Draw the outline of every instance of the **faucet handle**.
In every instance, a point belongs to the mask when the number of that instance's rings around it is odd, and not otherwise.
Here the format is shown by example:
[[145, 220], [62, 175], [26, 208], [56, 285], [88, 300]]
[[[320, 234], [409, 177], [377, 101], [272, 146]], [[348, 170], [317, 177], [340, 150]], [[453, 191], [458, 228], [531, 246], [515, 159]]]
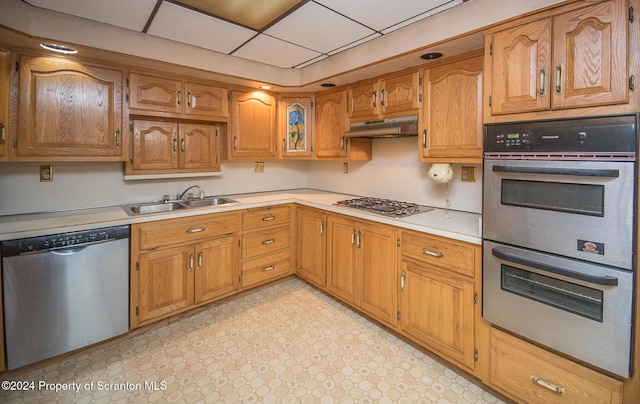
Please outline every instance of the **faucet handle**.
[[163, 203], [167, 203], [170, 199], [170, 195], [166, 194], [164, 195], [163, 196], [161, 202]]

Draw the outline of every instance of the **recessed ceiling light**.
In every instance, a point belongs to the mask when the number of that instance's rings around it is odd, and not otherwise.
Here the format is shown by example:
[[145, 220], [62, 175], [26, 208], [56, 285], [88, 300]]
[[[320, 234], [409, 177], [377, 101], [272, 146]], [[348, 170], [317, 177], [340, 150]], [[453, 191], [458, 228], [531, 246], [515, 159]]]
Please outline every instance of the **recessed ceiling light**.
[[430, 53], [426, 53], [420, 56], [421, 59], [428, 60], [432, 60], [437, 59], [443, 56], [443, 54], [439, 52], [428, 52]]
[[337, 86], [333, 83], [324, 83], [320, 85], [323, 87], [330, 88], [332, 87], [334, 87]]
[[48, 50], [55, 52], [66, 54], [76, 54], [78, 51], [72, 48], [62, 45], [51, 43], [41, 43], [40, 46], [41, 47]]
[[268, 85], [261, 85], [260, 88], [264, 90], [269, 90], [273, 88], [272, 86]]

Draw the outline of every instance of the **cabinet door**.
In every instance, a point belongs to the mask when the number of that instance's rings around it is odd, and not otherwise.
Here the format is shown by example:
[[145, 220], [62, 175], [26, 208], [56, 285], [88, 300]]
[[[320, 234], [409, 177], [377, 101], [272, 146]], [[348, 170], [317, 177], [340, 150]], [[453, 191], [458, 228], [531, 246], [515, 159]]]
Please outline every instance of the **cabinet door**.
[[350, 119], [376, 118], [379, 112], [379, 107], [381, 100], [381, 95], [377, 81], [373, 81], [351, 87], [347, 90], [347, 97], [349, 116]]
[[186, 115], [210, 117], [227, 118], [229, 109], [228, 106], [228, 92], [225, 88], [209, 86], [192, 83], [185, 83], [185, 95], [186, 99], [184, 107], [184, 111]]
[[628, 35], [626, 0], [611, 0], [556, 16], [553, 21], [554, 33], [553, 40], [554, 80], [554, 89], [553, 108], [569, 108], [585, 106], [624, 103], [628, 101], [627, 72], [627, 57]]
[[239, 289], [239, 259], [238, 236], [233, 235], [211, 240], [197, 244], [195, 248], [196, 257], [195, 272], [195, 303], [205, 302], [231, 293]]
[[401, 314], [400, 321], [402, 329], [410, 335], [448, 358], [469, 369], [474, 369], [474, 287], [473, 283], [460, 276], [452, 276], [437, 269], [423, 264], [419, 265], [403, 260], [401, 264]]
[[264, 158], [277, 156], [276, 98], [272, 96], [261, 92], [249, 92], [245, 93], [233, 91], [232, 96], [232, 106], [230, 130], [231, 134], [231, 149], [230, 156], [235, 157], [257, 157]]
[[423, 128], [422, 135], [419, 139], [420, 143], [420, 161], [427, 161], [433, 158], [474, 158], [480, 160], [482, 156], [482, 84], [483, 56], [472, 58], [424, 71], [424, 91], [425, 99], [423, 103], [421, 124]]
[[86, 65], [54, 58], [33, 58], [22, 55], [19, 60], [19, 77], [17, 147], [15, 151], [17, 158], [26, 157], [52, 157], [56, 160], [107, 160], [124, 160], [123, 150], [122, 111], [122, 71]]
[[356, 292], [356, 223], [345, 218], [332, 215], [327, 216], [328, 245], [327, 264], [327, 291], [335, 296], [340, 298], [349, 303], [355, 304]]
[[282, 144], [282, 157], [308, 157], [312, 156], [313, 134], [313, 117], [314, 115], [312, 97], [282, 97], [280, 101], [279, 122], [278, 126], [281, 133], [279, 137]]
[[326, 219], [326, 214], [316, 210], [304, 208], [298, 208], [297, 211], [297, 274], [306, 280], [321, 288], [326, 287], [326, 239], [325, 235]]
[[178, 168], [179, 163], [178, 154], [178, 124], [172, 122], [135, 120], [133, 126], [134, 130], [133, 139], [133, 166], [134, 170], [146, 171], [149, 170], [169, 170]]
[[194, 304], [194, 271], [195, 259], [193, 245], [179, 247], [142, 254], [139, 258], [139, 323], [155, 318], [164, 317]]
[[544, 110], [549, 109], [551, 104], [550, 84], [551, 48], [551, 19], [544, 19], [495, 33], [493, 37], [492, 76], [492, 85], [491, 94], [492, 98], [491, 109], [492, 114], [503, 114]]
[[360, 223], [357, 238], [358, 261], [357, 266], [357, 306], [362, 310], [382, 322], [395, 327], [397, 323], [397, 287], [395, 287], [397, 280], [397, 232], [394, 228], [378, 225]]
[[381, 79], [380, 84], [380, 111], [383, 115], [386, 114], [402, 112], [407, 113], [418, 110], [419, 106], [419, 73], [417, 72], [406, 73], [401, 75]]
[[209, 170], [214, 171], [220, 169], [219, 154], [219, 139], [217, 127], [213, 125], [199, 124], [192, 124], [180, 123], [180, 142], [179, 167], [188, 170]]
[[129, 76], [129, 108], [134, 109], [147, 110], [157, 112], [181, 113], [183, 108], [182, 82], [170, 79], [132, 73]]
[[345, 135], [347, 123], [345, 91], [340, 91], [327, 94], [316, 95], [315, 143], [315, 153], [317, 157], [347, 157]]
[[[9, 53], [4, 51], [0, 50], [0, 161], [5, 160], [7, 156], [8, 134], [8, 116], [9, 94]], [[1, 354], [0, 352], [0, 359], [2, 359]]]

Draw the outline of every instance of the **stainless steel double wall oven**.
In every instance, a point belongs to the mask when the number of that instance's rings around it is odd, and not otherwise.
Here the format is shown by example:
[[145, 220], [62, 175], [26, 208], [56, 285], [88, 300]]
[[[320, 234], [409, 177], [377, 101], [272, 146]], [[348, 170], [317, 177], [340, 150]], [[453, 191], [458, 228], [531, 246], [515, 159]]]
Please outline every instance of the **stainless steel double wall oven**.
[[483, 213], [483, 317], [491, 323], [590, 364], [623, 377], [630, 377], [634, 278], [636, 269], [636, 188], [638, 115], [624, 115], [573, 119], [493, 124], [485, 126]]

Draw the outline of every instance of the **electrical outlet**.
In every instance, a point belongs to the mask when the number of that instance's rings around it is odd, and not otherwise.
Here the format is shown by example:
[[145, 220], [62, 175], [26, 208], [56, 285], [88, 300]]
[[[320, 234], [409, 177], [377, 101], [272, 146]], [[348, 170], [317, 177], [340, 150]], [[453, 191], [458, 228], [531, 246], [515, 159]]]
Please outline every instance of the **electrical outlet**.
[[461, 179], [461, 181], [466, 182], [475, 182], [475, 167], [462, 166]]
[[53, 170], [51, 165], [41, 165], [40, 168], [40, 182], [52, 182], [53, 180]]
[[264, 162], [254, 162], [254, 172], [257, 173], [263, 173], [264, 171]]
[[347, 174], [349, 171], [348, 162], [344, 162], [343, 165], [343, 173]]

